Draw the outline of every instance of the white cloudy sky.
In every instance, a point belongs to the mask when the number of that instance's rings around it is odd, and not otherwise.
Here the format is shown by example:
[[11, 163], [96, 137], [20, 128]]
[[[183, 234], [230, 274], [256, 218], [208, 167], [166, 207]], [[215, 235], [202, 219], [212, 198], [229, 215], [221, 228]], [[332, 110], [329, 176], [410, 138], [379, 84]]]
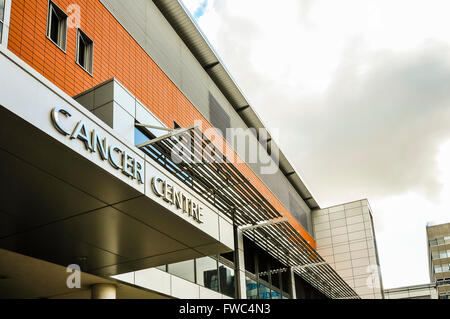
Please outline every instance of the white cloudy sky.
[[269, 128], [280, 128], [280, 146], [303, 178], [313, 195], [322, 207], [368, 197], [373, 210], [384, 284], [388, 288], [429, 282], [425, 227], [428, 221], [450, 222], [450, 34], [450, 0], [279, 0], [182, 0], [195, 17], [199, 25], [255, 109]]

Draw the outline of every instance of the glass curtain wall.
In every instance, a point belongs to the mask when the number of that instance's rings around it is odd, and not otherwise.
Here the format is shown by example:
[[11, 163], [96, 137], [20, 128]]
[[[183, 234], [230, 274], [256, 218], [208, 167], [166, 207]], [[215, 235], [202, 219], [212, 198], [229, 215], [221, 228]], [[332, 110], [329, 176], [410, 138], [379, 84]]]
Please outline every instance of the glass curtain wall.
[[213, 256], [209, 257], [205, 257], [157, 267], [156, 268], [169, 273], [175, 276], [179, 277], [230, 297], [235, 298], [236, 294], [236, 283], [234, 264], [227, 259], [221, 256]]

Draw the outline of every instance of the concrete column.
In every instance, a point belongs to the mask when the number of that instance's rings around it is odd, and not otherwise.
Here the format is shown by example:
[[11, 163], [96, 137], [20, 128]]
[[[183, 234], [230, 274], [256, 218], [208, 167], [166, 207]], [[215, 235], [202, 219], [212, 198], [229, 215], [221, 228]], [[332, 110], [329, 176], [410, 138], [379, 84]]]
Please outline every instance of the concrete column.
[[289, 275], [288, 284], [289, 282], [289, 293], [291, 297], [291, 299], [297, 299], [296, 293], [295, 282], [295, 274], [292, 268], [293, 267], [289, 267], [288, 271]]
[[235, 251], [235, 264], [236, 268], [235, 270], [237, 282], [237, 299], [247, 299], [246, 291], [245, 270], [244, 248], [243, 243], [243, 234], [241, 230], [235, 226], [234, 229]]
[[91, 287], [91, 299], [116, 299], [116, 286], [112, 284], [96, 284]]

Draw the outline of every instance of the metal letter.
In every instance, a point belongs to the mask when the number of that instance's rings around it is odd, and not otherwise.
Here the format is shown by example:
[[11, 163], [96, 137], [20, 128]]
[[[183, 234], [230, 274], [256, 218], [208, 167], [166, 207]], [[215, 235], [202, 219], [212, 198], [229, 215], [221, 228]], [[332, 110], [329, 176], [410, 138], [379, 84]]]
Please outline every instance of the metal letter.
[[133, 164], [133, 166], [134, 178], [137, 179], [138, 183], [143, 184], [144, 184], [143, 178], [143, 174], [142, 169], [143, 171], [143, 165], [136, 159], [134, 159]]
[[125, 151], [123, 153], [123, 172], [126, 176], [134, 178], [134, 174], [130, 169], [130, 168], [133, 169], [134, 165], [134, 164], [129, 161], [134, 159]]
[[53, 124], [58, 131], [65, 136], [70, 135], [70, 132], [66, 130], [60, 125], [59, 120], [59, 114], [61, 114], [65, 116], [66, 117], [70, 117], [72, 116], [70, 112], [64, 108], [62, 107], [54, 107], [51, 113], [51, 117]]
[[102, 160], [107, 160], [108, 158], [108, 147], [106, 138], [103, 138], [103, 141], [101, 141], [99, 136], [96, 133], [95, 128], [91, 133], [91, 138], [92, 152], [96, 152], [97, 148], [99, 150], [100, 156]]
[[164, 198], [163, 196], [164, 201], [169, 202], [167, 203], [173, 204], [173, 194], [174, 192], [172, 184], [171, 186], [166, 180], [163, 185]]
[[91, 141], [88, 136], [85, 124], [84, 123], [82, 119], [81, 121], [79, 121], [74, 130], [70, 138], [73, 139], [79, 139], [84, 142], [86, 149], [92, 151], [92, 148]]
[[156, 183], [160, 183], [163, 182], [162, 178], [158, 177], [153, 177], [151, 181], [152, 189], [156, 196], [161, 197], [164, 195], [163, 192], [158, 190], [156, 186]]
[[123, 151], [120, 147], [116, 146], [111, 146], [109, 149], [109, 161], [112, 166], [117, 169], [121, 169], [124, 167], [116, 161], [113, 156], [112, 152], [114, 151], [121, 154]]
[[175, 198], [174, 198], [176, 209], [181, 209], [182, 207], [182, 192], [180, 191], [177, 193], [173, 192], [175, 193]]

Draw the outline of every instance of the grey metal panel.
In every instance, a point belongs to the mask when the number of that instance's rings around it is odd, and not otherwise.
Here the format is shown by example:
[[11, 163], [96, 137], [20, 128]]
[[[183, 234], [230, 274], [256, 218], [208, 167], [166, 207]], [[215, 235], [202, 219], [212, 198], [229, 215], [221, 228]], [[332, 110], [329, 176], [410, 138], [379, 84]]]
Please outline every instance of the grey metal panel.
[[213, 126], [220, 130], [220, 131], [225, 138], [226, 136], [227, 129], [231, 127], [230, 124], [230, 117], [223, 109], [214, 97], [210, 94], [209, 93], [209, 98], [210, 122]]
[[294, 216], [301, 224], [307, 228], [308, 226], [307, 214], [306, 213], [301, 207], [297, 200], [293, 195], [292, 193], [289, 193], [289, 200], [290, 204], [289, 207], [290, 211]]
[[181, 66], [180, 64], [181, 79], [181, 83], [174, 82], [186, 96], [207, 120], [209, 117], [209, 97], [210, 91], [215, 89], [210, 87], [210, 81], [206, 75], [205, 77], [205, 72], [200, 64], [195, 59], [192, 54], [186, 46], [182, 44], [181, 49]]

